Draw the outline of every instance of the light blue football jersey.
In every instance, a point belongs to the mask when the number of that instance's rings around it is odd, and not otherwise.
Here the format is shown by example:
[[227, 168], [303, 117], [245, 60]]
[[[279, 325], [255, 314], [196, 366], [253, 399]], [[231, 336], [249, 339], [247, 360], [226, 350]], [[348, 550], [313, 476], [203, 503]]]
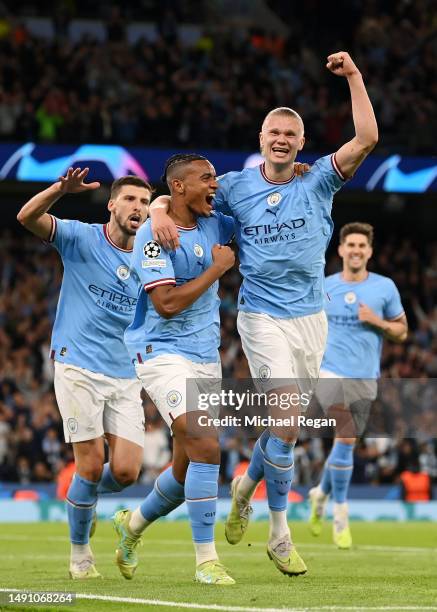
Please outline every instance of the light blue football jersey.
[[132, 251], [118, 248], [110, 239], [106, 225], [88, 224], [73, 220], [60, 220], [52, 215], [52, 230], [49, 240], [56, 248], [62, 257], [64, 272], [51, 343], [51, 357], [57, 361], [73, 365], [116, 378], [135, 378], [136, 374], [123, 341], [124, 331], [132, 321], [137, 303], [138, 287], [137, 281], [130, 275], [130, 260]]
[[139, 298], [134, 320], [125, 333], [125, 342], [132, 360], [141, 363], [162, 354], [177, 354], [197, 363], [216, 363], [218, 359], [218, 348], [220, 344], [220, 328], [218, 286], [218, 280], [188, 308], [168, 320], [157, 313], [147, 292], [155, 287], [163, 285], [181, 285], [199, 276], [212, 264], [211, 248], [216, 244], [226, 244], [234, 233], [234, 219], [217, 212], [208, 217], [199, 217], [196, 226], [192, 228], [178, 227], [180, 235], [180, 248], [170, 253], [154, 241], [149, 220], [137, 231], [132, 259], [132, 273], [138, 277], [141, 284]]
[[345, 183], [333, 155], [320, 158], [303, 177], [295, 177], [284, 183], [275, 183], [266, 178], [263, 165], [237, 172], [231, 172], [219, 177], [219, 189], [215, 198], [215, 208], [225, 213], [230, 212], [236, 220], [236, 238], [239, 246], [240, 270], [243, 280], [239, 295], [239, 310], [262, 313], [282, 318], [291, 318], [317, 313], [324, 308], [324, 278], [325, 252], [332, 234], [333, 226], [331, 215], [333, 195]]
[[369, 273], [368, 278], [361, 282], [347, 282], [343, 280], [341, 272], [326, 278], [326, 287], [328, 298], [326, 309], [328, 320], [328, 337], [326, 349], [321, 368], [330, 371], [340, 376], [351, 378], [375, 379], [379, 377], [383, 335], [373, 327], [359, 321], [358, 316], [358, 308], [360, 303], [367, 305], [380, 317], [387, 320], [396, 319], [404, 313], [399, 293], [393, 281], [386, 277], [373, 273]]

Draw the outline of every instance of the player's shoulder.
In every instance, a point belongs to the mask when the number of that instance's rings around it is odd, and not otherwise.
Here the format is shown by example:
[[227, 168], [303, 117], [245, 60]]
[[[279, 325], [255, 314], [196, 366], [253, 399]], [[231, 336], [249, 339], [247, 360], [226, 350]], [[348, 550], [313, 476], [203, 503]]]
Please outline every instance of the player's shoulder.
[[49, 242], [56, 241], [56, 237], [70, 240], [74, 239], [82, 241], [84, 240], [92, 242], [95, 238], [97, 241], [99, 236], [103, 236], [102, 224], [93, 224], [73, 219], [67, 219], [61, 218], [51, 215], [53, 223], [52, 226], [52, 233], [53, 239]]
[[153, 239], [153, 235], [151, 227], [151, 222], [148, 218], [140, 227], [136, 232], [133, 250], [134, 252], [134, 257], [138, 257], [142, 253], [149, 254], [149, 253], [153, 256], [159, 255], [162, 247]]
[[338, 272], [334, 273], [325, 277], [325, 288], [329, 288], [342, 283], [343, 282], [341, 276], [342, 275]]
[[242, 173], [242, 171], [230, 171], [228, 172], [223, 174], [217, 177], [219, 184], [223, 184], [224, 183], [229, 184], [238, 179]]
[[345, 179], [337, 163], [335, 153], [331, 153], [318, 158], [311, 166], [310, 171], [303, 174], [301, 178], [304, 182], [310, 182], [317, 177], [324, 175], [324, 176], [331, 175], [337, 176], [344, 181]]
[[231, 219], [232, 217], [231, 216], [216, 210], [213, 210], [210, 215], [209, 217], [203, 217], [198, 219], [198, 224], [202, 222], [212, 223], [219, 224], [226, 220], [227, 219]]
[[149, 217], [139, 228], [136, 233], [135, 240], [140, 240], [151, 239], [153, 235], [153, 234], [151, 226], [151, 220]]
[[230, 188], [240, 184], [248, 181], [251, 182], [256, 178], [260, 177], [260, 171], [259, 166], [245, 168], [240, 171], [231, 171], [218, 177], [219, 187], [225, 187]]
[[227, 216], [219, 211], [213, 210], [209, 217], [199, 217], [197, 220], [197, 226], [203, 230], [209, 232], [213, 232], [219, 229], [222, 224], [223, 224], [224, 220]]
[[373, 284], [377, 285], [380, 287], [385, 287], [389, 288], [396, 287], [395, 283], [394, 282], [390, 277], [373, 272], [369, 272], [368, 280]]
[[93, 224], [85, 222], [75, 219], [63, 218], [55, 216], [57, 215], [49, 214], [54, 219], [56, 223], [60, 223], [66, 227], [73, 227], [76, 229], [84, 231], [90, 231], [94, 227], [102, 227], [102, 224]]

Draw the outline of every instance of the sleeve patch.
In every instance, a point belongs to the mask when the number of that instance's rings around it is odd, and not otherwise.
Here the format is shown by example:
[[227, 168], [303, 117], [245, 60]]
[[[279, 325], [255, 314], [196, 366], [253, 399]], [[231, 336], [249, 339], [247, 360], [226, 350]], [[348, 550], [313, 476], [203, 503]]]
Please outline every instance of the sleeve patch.
[[167, 261], [164, 259], [146, 259], [141, 262], [142, 269], [153, 268], [163, 268], [167, 266]]
[[161, 253], [161, 248], [159, 244], [155, 241], [154, 240], [150, 240], [144, 245], [143, 250], [144, 256], [150, 259], [154, 259], [158, 257]]

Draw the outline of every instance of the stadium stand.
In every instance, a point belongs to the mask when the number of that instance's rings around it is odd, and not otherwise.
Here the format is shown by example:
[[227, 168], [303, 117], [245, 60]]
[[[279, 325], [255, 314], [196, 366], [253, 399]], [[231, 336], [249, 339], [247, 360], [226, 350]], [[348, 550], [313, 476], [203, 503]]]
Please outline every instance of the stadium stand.
[[[16, 18], [13, 3], [4, 2], [0, 33], [0, 139], [45, 142], [103, 142], [183, 147], [256, 148], [256, 134], [250, 126], [260, 124], [266, 109], [282, 105], [284, 100], [293, 100], [293, 107], [304, 116], [308, 136], [307, 149], [326, 150], [345, 140], [351, 129], [346, 88], [339, 87], [324, 69], [323, 59], [334, 48], [347, 48], [366, 74], [368, 90], [378, 118], [380, 134], [378, 150], [426, 154], [433, 151], [437, 112], [435, 17], [432, 12], [432, 2], [403, 3], [389, 2], [340, 2], [337, 9], [342, 12], [341, 24], [324, 3], [320, 4], [315, 28], [312, 3], [281, 2], [271, 3], [286, 25], [283, 33], [272, 35], [268, 30], [227, 26], [195, 27], [191, 36], [182, 37], [183, 22], [214, 18], [207, 10], [208, 3], [164, 3], [160, 10], [133, 8], [129, 2], [123, 10], [97, 2], [55, 3], [54, 17], [41, 18], [37, 25]], [[88, 22], [86, 33], [74, 35], [74, 20], [91, 12], [102, 19]], [[140, 36], [132, 35], [134, 12], [136, 19], [154, 19], [154, 24]], [[33, 14], [51, 16], [51, 7], [37, 4]], [[43, 21], [48, 27], [44, 37], [36, 34]], [[411, 130], [412, 108], [415, 116], [415, 129]], [[27, 14], [32, 13], [32, 3], [26, 3]]]
[[[348, 48], [364, 71], [380, 128], [379, 153], [429, 154], [433, 149], [437, 114], [436, 33], [431, 1], [403, 3], [388, 0], [379, 2], [339, 2], [336, 10], [342, 10], [341, 30], [332, 8], [320, 2], [316, 25], [313, 2], [269, 2], [270, 8], [285, 25], [276, 35], [262, 28], [203, 27], [214, 16], [207, 4], [225, 7], [226, 3], [160, 2], [125, 3], [118, 9], [99, 1], [27, 2], [17, 11], [16, 3], [6, 0], [0, 6], [0, 140], [63, 143], [96, 142], [158, 146], [257, 149], [256, 129], [267, 109], [289, 101], [305, 118], [309, 150], [330, 151], [351, 131], [346, 88], [341, 88], [326, 74], [321, 59], [334, 48]], [[53, 373], [47, 350], [63, 268], [56, 251], [29, 236], [3, 230], [0, 238], [0, 480], [27, 484], [52, 481], [70, 460], [53, 391]], [[411, 327], [406, 345], [385, 344], [382, 366], [383, 378], [437, 378], [437, 241], [422, 244], [392, 235], [378, 248], [372, 269], [393, 278], [401, 292]], [[398, 440], [364, 438], [356, 451], [355, 482], [392, 483], [414, 460], [437, 482], [437, 447], [427, 428], [429, 412], [422, 407], [423, 439], [405, 442], [406, 431]], [[225, 377], [248, 378], [249, 374], [235, 326], [239, 274], [233, 270], [222, 279], [222, 363]], [[326, 441], [306, 440], [299, 445], [297, 453], [297, 483], [308, 485], [316, 480], [324, 459]], [[150, 438], [157, 457], [145, 456], [144, 480], [149, 482], [168, 461], [169, 440], [164, 426], [149, 404]], [[244, 441], [223, 440], [222, 481], [230, 481], [235, 466], [250, 457], [251, 447]], [[133, 19], [149, 24], [148, 35], [133, 37]], [[87, 33], [77, 38], [75, 26], [80, 19], [89, 20]], [[336, 271], [340, 264], [331, 248], [326, 273]], [[45, 36], [34, 33], [36, 16]], [[410, 129], [414, 111], [415, 129]]]

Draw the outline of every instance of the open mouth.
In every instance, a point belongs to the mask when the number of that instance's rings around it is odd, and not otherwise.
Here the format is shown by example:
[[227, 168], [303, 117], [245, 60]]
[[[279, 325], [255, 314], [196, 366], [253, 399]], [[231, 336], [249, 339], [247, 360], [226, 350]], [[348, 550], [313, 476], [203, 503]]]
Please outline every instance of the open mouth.
[[289, 152], [287, 148], [279, 147], [273, 147], [272, 150], [274, 153], [279, 154], [288, 154], [288, 152]]
[[138, 215], [134, 214], [129, 217], [129, 220], [133, 226], [134, 227], [139, 227], [140, 223], [141, 223], [141, 219], [140, 215]]
[[208, 194], [205, 199], [206, 199], [207, 204], [211, 206], [211, 207], [213, 206], [214, 194]]

